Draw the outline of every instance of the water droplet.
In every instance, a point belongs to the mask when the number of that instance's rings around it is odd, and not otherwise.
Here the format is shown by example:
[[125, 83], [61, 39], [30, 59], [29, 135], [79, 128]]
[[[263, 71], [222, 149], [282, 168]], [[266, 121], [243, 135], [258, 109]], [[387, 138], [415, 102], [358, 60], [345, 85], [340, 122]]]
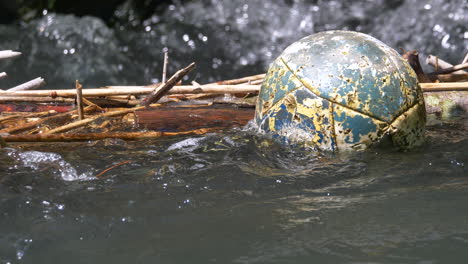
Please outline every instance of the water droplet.
[[429, 4], [425, 4], [424, 7], [425, 10], [429, 10], [433, 7]]

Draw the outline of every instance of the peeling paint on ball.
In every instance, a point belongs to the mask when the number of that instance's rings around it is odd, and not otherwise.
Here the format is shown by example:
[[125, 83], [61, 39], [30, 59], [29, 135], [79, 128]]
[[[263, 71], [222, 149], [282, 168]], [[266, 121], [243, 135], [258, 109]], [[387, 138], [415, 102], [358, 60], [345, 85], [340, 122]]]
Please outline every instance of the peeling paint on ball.
[[346, 31], [327, 31], [308, 36], [290, 45], [271, 65], [261, 88], [257, 104], [255, 120], [260, 130], [289, 141], [298, 142], [324, 150], [338, 151], [356, 149], [366, 149], [389, 135], [396, 146], [406, 149], [419, 145], [423, 142], [424, 129], [426, 120], [423, 95], [418, 85], [416, 75], [407, 62], [394, 50], [375, 38], [362, 33]]

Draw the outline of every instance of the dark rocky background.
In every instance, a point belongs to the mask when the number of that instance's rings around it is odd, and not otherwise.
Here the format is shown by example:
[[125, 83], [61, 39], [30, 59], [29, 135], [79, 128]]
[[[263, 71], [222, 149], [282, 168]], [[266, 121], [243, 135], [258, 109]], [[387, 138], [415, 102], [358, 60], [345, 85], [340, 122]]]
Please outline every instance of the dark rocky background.
[[0, 49], [11, 49], [23, 52], [23, 56], [0, 63], [0, 71], [7, 71], [10, 77], [0, 82], [0, 88], [6, 88], [39, 76], [46, 78], [49, 88], [72, 88], [75, 79], [79, 79], [87, 87], [102, 85], [148, 84], [160, 80], [163, 51], [170, 50], [170, 74], [193, 61], [197, 62], [197, 70], [189, 78], [204, 82], [259, 73], [266, 70], [270, 62], [289, 44], [305, 36], [319, 31], [335, 29], [356, 30], [372, 35], [396, 49], [418, 50], [422, 55], [435, 54], [453, 63], [457, 63], [462, 59], [468, 48], [467, 16], [468, 4], [465, 0], [400, 0], [396, 1], [372, 0], [339, 1], [301, 0], [258, 1], [254, 0], [193, 0], [189, 1], [173, 0], [105, 0], [99, 1], [29, 0], [0, 0]]

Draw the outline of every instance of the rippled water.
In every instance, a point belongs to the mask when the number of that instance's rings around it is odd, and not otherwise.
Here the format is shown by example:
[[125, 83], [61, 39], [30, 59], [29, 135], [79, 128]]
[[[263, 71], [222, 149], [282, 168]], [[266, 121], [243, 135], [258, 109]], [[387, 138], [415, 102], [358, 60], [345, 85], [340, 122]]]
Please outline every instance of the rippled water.
[[[404, 153], [389, 149], [382, 149], [350, 154], [319, 153], [280, 145], [270, 139], [239, 130], [194, 137], [175, 137], [152, 141], [129, 142], [112, 140], [95, 143], [40, 145], [19, 145], [0, 150], [0, 263], [287, 263], [448, 263], [462, 263], [468, 258], [468, 213], [466, 199], [468, 195], [467, 141], [468, 123], [466, 118], [454, 123], [437, 124], [428, 128], [428, 142], [424, 147]], [[129, 162], [96, 177], [103, 170], [124, 161]]]

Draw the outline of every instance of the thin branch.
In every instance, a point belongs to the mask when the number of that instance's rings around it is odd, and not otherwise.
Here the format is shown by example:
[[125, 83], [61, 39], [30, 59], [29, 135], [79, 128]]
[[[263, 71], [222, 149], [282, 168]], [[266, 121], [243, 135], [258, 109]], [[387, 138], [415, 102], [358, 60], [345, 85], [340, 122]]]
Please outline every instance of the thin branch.
[[[433, 55], [429, 55], [426, 59], [426, 63], [434, 67], [436, 72], [442, 69], [446, 69], [455, 66]], [[453, 74], [465, 74], [468, 72], [461, 70], [453, 72]], [[462, 64], [464, 63], [466, 62], [462, 62]]]
[[466, 69], [468, 68], [468, 61], [467, 63], [459, 64], [452, 67], [443, 69], [430, 73], [429, 74], [431, 75], [446, 74], [455, 72]]
[[120, 166], [131, 162], [131, 160], [128, 160], [121, 162], [110, 167], [97, 174], [95, 177], [98, 178], [102, 178], [102, 175], [115, 168]]
[[191, 63], [190, 65], [178, 71], [166, 82], [159, 88], [155, 89], [151, 94], [144, 99], [143, 104], [144, 106], [148, 107], [151, 103], [155, 103], [171, 89], [178, 82], [187, 74], [192, 71], [195, 67], [195, 63]]
[[[73, 110], [68, 112], [56, 114], [39, 120], [34, 122], [29, 122], [22, 125], [17, 126], [0, 130], [0, 133], [10, 133], [10, 134], [22, 131], [33, 128], [42, 124], [45, 122], [63, 118], [70, 118], [72, 114], [76, 114], [77, 110]], [[87, 107], [84, 112], [90, 112], [95, 111], [95, 107]]]
[[75, 84], [76, 92], [76, 98], [77, 108], [78, 112], [79, 120], [83, 120], [84, 119], [83, 104], [82, 86], [77, 79]]
[[58, 97], [54, 98], [46, 96], [37, 97], [21, 96], [1, 96], [2, 94], [0, 93], [0, 103], [11, 102], [26, 102], [47, 103], [74, 103], [74, 99], [68, 98]]
[[[100, 118], [104, 118], [118, 116], [124, 115], [130, 113], [146, 108], [145, 106], [139, 106], [141, 107], [136, 107], [128, 109], [123, 110], [113, 111], [102, 114], [73, 122], [63, 126], [47, 131], [46, 134], [50, 134], [61, 133], [84, 126], [91, 123]], [[154, 106], [161, 106], [159, 105], [151, 105]]]
[[404, 53], [402, 56], [410, 65], [416, 74], [417, 78], [420, 83], [429, 83], [433, 81], [429, 79], [429, 78], [424, 72], [420, 64], [419, 57], [419, 53], [416, 50], [410, 51]]
[[2, 136], [5, 142], [68, 142], [79, 141], [100, 140], [108, 138], [115, 138], [128, 140], [152, 139], [166, 136], [189, 135], [193, 134], [198, 135], [206, 134], [207, 133], [222, 130], [222, 128], [203, 128], [188, 131], [176, 132], [158, 132], [154, 131], [144, 132], [123, 132], [101, 133], [88, 133], [72, 134], [68, 133], [54, 134], [44, 134], [22, 135], [10, 135]]

